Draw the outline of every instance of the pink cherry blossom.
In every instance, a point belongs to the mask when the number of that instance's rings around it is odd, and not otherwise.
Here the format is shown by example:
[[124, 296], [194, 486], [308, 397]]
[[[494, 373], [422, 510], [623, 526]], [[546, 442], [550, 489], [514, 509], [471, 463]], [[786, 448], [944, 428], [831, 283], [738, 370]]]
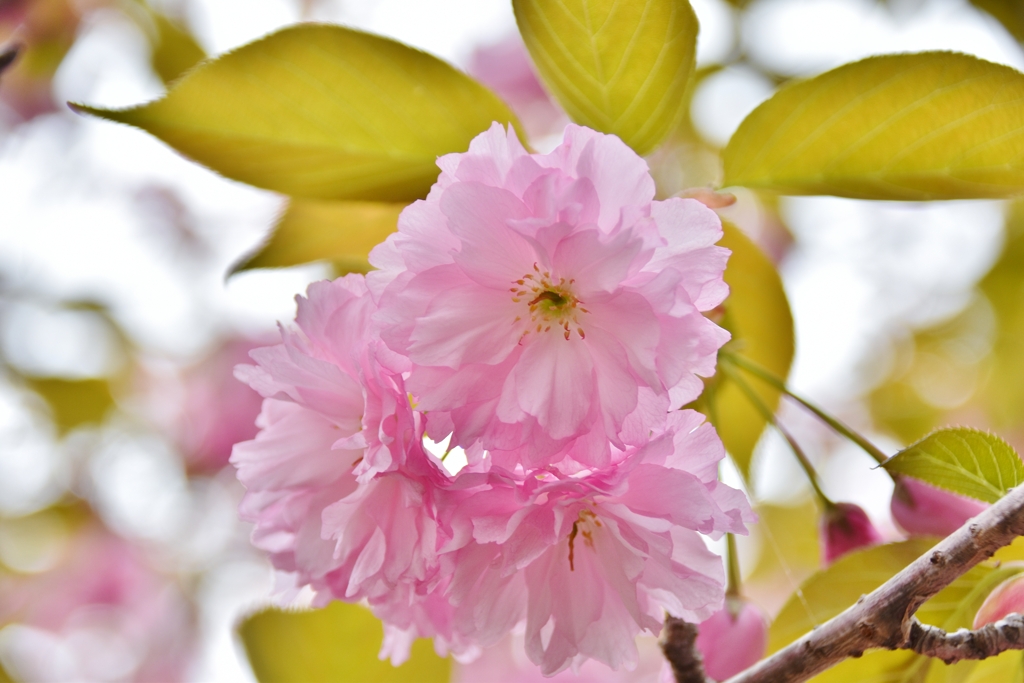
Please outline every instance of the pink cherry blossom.
[[[277, 569], [296, 574], [300, 584], [311, 584], [325, 604], [331, 597], [350, 600], [379, 596], [393, 589], [398, 582], [426, 579], [436, 536], [428, 494], [443, 476], [423, 451], [415, 417], [402, 389], [402, 379], [379, 366], [368, 322], [373, 307], [361, 276], [310, 285], [308, 298], [298, 298], [297, 329], [283, 331], [283, 343], [251, 352], [259, 366], [240, 366], [237, 373], [266, 397], [258, 423], [261, 430], [254, 440], [236, 444], [232, 458], [247, 492], [241, 506], [242, 517], [255, 523], [253, 542], [268, 552]], [[419, 462], [406, 462], [409, 454]]]
[[890, 507], [893, 518], [900, 527], [909, 534], [946, 536], [958, 529], [968, 520], [981, 512], [989, 506], [985, 503], [957, 495], [934, 487], [909, 477], [901, 477], [896, 481]]
[[370, 327], [370, 317], [374, 309], [362, 277], [349, 276], [330, 282], [318, 282], [310, 286], [307, 298], [298, 297], [297, 330], [282, 330], [282, 344], [255, 350], [250, 354], [258, 366], [240, 366], [237, 374], [265, 397], [289, 400], [327, 419], [336, 431], [334, 449], [362, 452], [353, 472], [362, 482], [377, 473], [396, 469], [411, 442], [418, 439], [413, 413], [407, 399], [401, 375], [383, 367], [379, 361], [382, 355], [400, 371], [403, 363], [376, 341]]
[[821, 543], [824, 565], [829, 565], [847, 553], [860, 548], [872, 546], [882, 542], [882, 538], [862, 508], [852, 503], [836, 503], [832, 509], [826, 511], [821, 520]]
[[381, 308], [377, 316], [385, 344], [412, 363], [407, 383], [420, 409], [431, 415], [428, 431], [436, 441], [445, 436], [434, 429], [451, 429], [454, 444], [466, 447], [478, 441], [502, 465], [536, 467], [569, 459], [582, 467], [602, 467], [610, 463], [613, 448], [622, 451], [664, 423], [666, 410], [694, 399], [703, 388], [699, 377], [713, 374], [717, 350], [730, 336], [700, 313], [718, 305], [728, 292], [721, 277], [729, 251], [714, 245], [722, 233], [717, 215], [693, 199], [654, 200], [654, 185], [645, 163], [616, 137], [569, 125], [562, 144], [548, 155], [528, 154], [512, 132], [496, 124], [472, 141], [469, 151], [440, 158], [441, 175], [426, 200], [414, 203], [401, 214], [398, 231], [371, 253], [371, 262], [380, 269], [367, 277]]
[[642, 631], [658, 634], [665, 612], [692, 621], [703, 621], [722, 606], [724, 574], [720, 559], [708, 550], [698, 532], [717, 537], [725, 532], [743, 533], [753, 516], [743, 494], [717, 482], [713, 466], [725, 453], [711, 426], [693, 411], [678, 411], [671, 415], [669, 429], [611, 468], [581, 476], [516, 476], [498, 470], [462, 477], [465, 486], [478, 485], [451, 511], [452, 542], [442, 551], [455, 567], [449, 594], [455, 607], [456, 630], [473, 634], [483, 648], [494, 644], [525, 618], [527, 654], [547, 676], [591, 658], [614, 668], [632, 668], [638, 660], [634, 637]]
[[215, 472], [227, 465], [234, 444], [254, 437], [257, 430], [255, 420], [260, 411], [263, 397], [233, 377], [234, 366], [248, 360], [248, 353], [259, 344], [247, 339], [233, 339], [226, 342], [198, 363], [186, 369], [182, 376], [182, 409], [172, 429], [191, 472]]
[[[728, 335], [702, 315], [726, 296], [722, 273], [728, 251], [715, 246], [722, 229], [716, 215], [694, 200], [653, 201], [653, 185], [644, 163], [616, 138], [571, 126], [562, 145], [549, 155], [528, 155], [513, 134], [497, 126], [474, 140], [469, 152], [440, 159], [442, 172], [428, 198], [403, 212], [399, 231], [372, 253], [378, 272], [311, 285], [281, 343], [251, 352], [256, 364], [235, 371], [264, 397], [257, 437], [235, 446], [232, 459], [247, 490], [240, 513], [255, 524], [253, 540], [297, 586], [311, 586], [318, 606], [335, 599], [365, 601], [386, 624], [382, 655], [401, 663], [416, 637], [432, 637], [437, 650], [466, 660], [515, 631], [524, 630], [526, 655], [550, 675], [592, 659], [619, 670], [637, 664], [636, 634], [659, 632], [665, 613], [700, 622], [722, 607], [723, 566], [701, 537], [743, 532], [754, 518], [744, 493], [719, 483], [716, 473], [725, 448], [700, 413], [672, 409], [698, 396]], [[453, 474], [423, 446], [425, 436], [463, 448], [467, 465]]]
[[764, 656], [767, 646], [767, 623], [764, 613], [754, 604], [744, 599], [727, 597], [725, 607], [700, 624], [698, 636], [695, 644], [702, 656], [705, 670], [709, 677], [717, 681], [723, 681], [750, 667]]
[[[114, 534], [92, 518], [77, 528], [50, 569], [38, 574], [0, 573], [0, 624], [17, 624], [30, 630], [12, 630], [6, 644], [5, 663], [20, 680], [71, 680], [166, 681], [183, 679], [197, 652], [196, 616], [190, 603], [171, 576], [162, 574], [139, 546]], [[93, 649], [81, 647], [88, 642]]]
[[[453, 668], [452, 683], [654, 683], [659, 680], [659, 674], [665, 659], [655, 638], [642, 636], [636, 638], [640, 664], [632, 671], [615, 671], [595, 660], [588, 660], [575, 669], [568, 669], [553, 676], [546, 676], [524, 656], [522, 634], [517, 632], [510, 635], [494, 646], [483, 651], [479, 657]], [[672, 676], [671, 683], [676, 683]]]

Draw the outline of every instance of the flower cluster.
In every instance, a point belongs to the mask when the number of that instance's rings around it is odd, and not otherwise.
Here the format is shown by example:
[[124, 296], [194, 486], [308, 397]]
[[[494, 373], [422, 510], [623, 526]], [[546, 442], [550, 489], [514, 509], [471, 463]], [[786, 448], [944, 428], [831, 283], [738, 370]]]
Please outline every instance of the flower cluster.
[[[468, 152], [439, 158], [441, 175], [427, 198], [403, 211], [397, 232], [370, 254], [375, 271], [314, 284], [298, 302], [296, 328], [283, 331], [283, 343], [251, 352], [256, 366], [239, 366], [237, 374], [265, 397], [256, 439], [236, 445], [232, 459], [247, 490], [241, 514], [255, 523], [253, 541], [269, 553], [276, 567], [313, 588], [320, 605], [334, 599], [365, 601], [386, 624], [385, 652], [400, 662], [414, 637], [432, 636], [438, 649], [469, 658], [522, 624], [528, 656], [548, 675], [592, 657], [616, 669], [636, 664], [635, 634], [659, 629], [665, 613], [699, 623], [723, 606], [723, 568], [701, 537], [744, 532], [753, 515], [743, 494], [717, 481], [717, 464], [725, 452], [713, 428], [696, 412], [677, 409], [697, 396], [728, 334], [703, 316], [728, 294], [721, 277], [729, 251], [716, 246], [722, 230], [717, 215], [692, 199], [656, 200], [646, 164], [616, 138], [571, 125], [561, 145], [547, 155], [527, 153], [513, 133], [496, 124], [473, 141]], [[424, 445], [447, 441], [449, 453], [460, 448], [467, 464], [456, 470]]]

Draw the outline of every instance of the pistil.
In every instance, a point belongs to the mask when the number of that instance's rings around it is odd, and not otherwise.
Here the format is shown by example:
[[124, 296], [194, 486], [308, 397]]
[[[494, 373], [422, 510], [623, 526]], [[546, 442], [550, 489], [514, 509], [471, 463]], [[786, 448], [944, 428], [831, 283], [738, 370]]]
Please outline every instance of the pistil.
[[[514, 281], [511, 289], [513, 302], [519, 303], [526, 299], [530, 317], [529, 323], [523, 337], [532, 332], [540, 333], [549, 331], [554, 326], [562, 328], [565, 340], [569, 340], [574, 330], [582, 340], [586, 337], [578, 316], [582, 313], [590, 313], [573, 291], [574, 279], [558, 278], [557, 282], [548, 271], [541, 271], [538, 264], [533, 263], [534, 272], [525, 274], [522, 278]], [[523, 316], [518, 316], [513, 323], [521, 321]]]

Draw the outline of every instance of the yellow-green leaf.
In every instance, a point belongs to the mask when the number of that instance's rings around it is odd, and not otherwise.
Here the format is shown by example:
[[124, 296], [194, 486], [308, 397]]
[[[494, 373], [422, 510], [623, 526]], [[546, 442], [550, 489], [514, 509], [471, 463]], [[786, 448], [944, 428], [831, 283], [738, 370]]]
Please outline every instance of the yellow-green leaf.
[[640, 154], [648, 153], [675, 128], [686, 114], [685, 90], [694, 68], [698, 22], [688, 0], [640, 0], [625, 2], [614, 0], [512, 0], [520, 32], [544, 81], [574, 121], [603, 132], [616, 134]]
[[817, 683], [920, 683], [912, 674], [921, 672], [922, 667], [918, 662], [919, 656], [912, 652], [903, 651], [873, 650], [865, 653], [859, 658], [845, 660], [810, 680]]
[[[768, 653], [777, 651], [854, 604], [860, 596], [870, 593], [933, 546], [937, 539], [919, 538], [901, 542], [877, 546], [847, 554], [803, 583], [799, 592], [790, 597], [770, 627]], [[920, 621], [944, 627], [952, 622], [960, 625], [958, 608], [966, 601], [977, 599], [978, 606], [984, 598], [984, 593], [975, 589], [994, 571], [988, 565], [979, 565], [969, 571], [922, 606], [916, 614]]]
[[[769, 632], [769, 653], [785, 646], [850, 606], [862, 595], [869, 593], [883, 584], [902, 568], [929, 550], [935, 543], [935, 539], [916, 539], [909, 541], [871, 548], [846, 555], [834, 564], [818, 572], [801, 587], [801, 593], [794, 596], [783, 606]], [[949, 669], [939, 660], [904, 651], [873, 650], [858, 659], [850, 659], [814, 678], [815, 683], [842, 683], [849, 681], [880, 683], [919, 683], [927, 679], [930, 683], [961, 681], [973, 674], [976, 663]], [[948, 632], [970, 627], [975, 613], [994, 587], [1024, 570], [1021, 566], [995, 566], [980, 564], [949, 585], [921, 607], [915, 615], [924, 623], [940, 627]], [[956, 678], [946, 678], [953, 669], [958, 669]]]
[[770, 627], [768, 653], [774, 652], [794, 641], [815, 627], [834, 617], [856, 602], [861, 595], [869, 593], [934, 545], [934, 539], [913, 539], [905, 542], [874, 547], [846, 554], [827, 568], [810, 577], [782, 608]]
[[471, 139], [494, 123], [516, 123], [513, 114], [493, 93], [441, 60], [397, 42], [340, 26], [302, 24], [284, 29], [198, 66], [175, 83], [165, 98], [134, 108], [116, 111], [74, 105], [77, 110], [143, 128], [187, 156], [231, 178], [261, 187], [305, 198], [407, 201], [424, 196], [437, 177], [436, 156], [466, 150]]
[[[795, 632], [801, 629], [809, 630], [811, 622], [807, 614], [814, 614], [818, 623], [826, 615], [831, 618], [855, 602], [858, 597], [871, 591], [932, 546], [935, 540], [917, 539], [903, 543], [875, 547], [843, 558], [807, 581], [803, 587], [803, 602], [792, 597], [772, 625], [772, 630], [786, 628], [782, 638], [793, 640], [803, 634]], [[974, 673], [975, 661], [947, 668], [941, 661], [904, 651], [868, 651], [862, 658], [847, 660], [814, 678], [815, 683], [844, 683], [851, 681], [878, 683], [945, 683], [961, 682]], [[988, 593], [1002, 581], [1021, 572], [1021, 567], [978, 565], [924, 604], [916, 615], [921, 620], [951, 632], [970, 625], [974, 615]], [[772, 641], [769, 646], [770, 651], [788, 644]]]
[[451, 662], [436, 655], [429, 639], [419, 639], [413, 644], [410, 659], [399, 667], [377, 658], [384, 635], [381, 623], [365, 607], [336, 601], [321, 610], [287, 611], [272, 607], [249, 617], [239, 625], [238, 630], [254, 673], [259, 683], [412, 683], [447, 683], [450, 679]]
[[151, 41], [152, 46], [151, 63], [154, 70], [165, 84], [170, 84], [206, 57], [205, 51], [201, 48], [191, 34], [163, 14], [153, 11], [151, 15], [155, 28], [155, 34]]
[[966, 679], [963, 679], [963, 683], [1024, 683], [1024, 655], [1019, 651], [1006, 651], [997, 656], [975, 663], [973, 669]]
[[50, 407], [54, 423], [59, 433], [64, 434], [81, 425], [101, 423], [114, 403], [108, 382], [103, 379], [71, 379], [42, 377], [26, 378], [27, 385], [42, 397]]
[[989, 13], [995, 18], [1019, 41], [1024, 42], [1024, 4], [1017, 0], [970, 0], [971, 4]]
[[888, 472], [905, 474], [946, 490], [990, 503], [997, 501], [1010, 489], [1024, 481], [1024, 463], [1010, 445], [995, 435], [969, 428], [950, 428], [936, 431], [891, 457], [883, 465]]
[[[724, 276], [730, 288], [730, 293], [724, 304], [725, 314], [722, 325], [734, 335], [724, 350], [743, 356], [784, 380], [788, 374], [794, 352], [794, 336], [792, 315], [778, 272], [768, 257], [735, 226], [723, 221], [724, 236], [719, 244], [732, 251]], [[724, 376], [719, 376], [709, 386], [698, 406], [714, 423], [730, 455], [745, 476], [749, 474], [752, 452], [767, 422], [764, 416], [735, 382]], [[777, 407], [780, 395], [779, 391], [746, 374], [747, 384], [771, 411]]]
[[236, 272], [257, 268], [284, 267], [320, 260], [331, 261], [338, 273], [365, 272], [370, 268], [366, 258], [372, 248], [387, 238], [396, 228], [398, 216], [406, 205], [398, 203], [327, 201], [293, 199], [277, 223], [267, 243], [231, 271]]
[[767, 188], [786, 194], [823, 194], [865, 199], [920, 200], [1009, 197], [1024, 190], [1024, 73], [960, 53], [927, 52], [871, 57], [785, 87], [751, 113], [740, 126], [724, 151], [725, 184]]
[[1024, 337], [1024, 202], [1013, 203], [1007, 216], [1003, 252], [998, 261], [978, 285], [995, 315], [995, 336], [992, 340], [992, 352], [988, 361], [990, 365], [980, 402], [994, 425], [999, 429], [1014, 430], [1024, 423], [1024, 356], [1021, 352], [1021, 341]]

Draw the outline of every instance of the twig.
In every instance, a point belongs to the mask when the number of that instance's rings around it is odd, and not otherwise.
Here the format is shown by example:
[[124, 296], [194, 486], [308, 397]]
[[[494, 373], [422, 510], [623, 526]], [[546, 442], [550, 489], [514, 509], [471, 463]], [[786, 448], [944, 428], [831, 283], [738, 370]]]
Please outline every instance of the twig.
[[1, 74], [14, 63], [21, 49], [20, 45], [16, 44], [0, 50], [0, 74]]
[[1024, 649], [1024, 614], [1011, 614], [1004, 619], [975, 630], [961, 629], [953, 633], [948, 633], [937, 627], [920, 623], [916, 619], [912, 621], [908, 641], [906, 648], [921, 654], [941, 659], [948, 664], [963, 660], [983, 659], [997, 655], [1007, 650]]
[[795, 401], [830, 426], [833, 430], [851, 440], [881, 465], [889, 457], [863, 436], [809, 401], [794, 393], [789, 389], [785, 382], [764, 368], [750, 360], [738, 354], [726, 352], [721, 352], [721, 358], [749, 372], [764, 381]]
[[[963, 645], [962, 641], [971, 637], [959, 633], [939, 635], [935, 630], [919, 626], [915, 635], [913, 615], [921, 605], [960, 576], [1024, 533], [1024, 486], [1018, 486], [993, 505], [936, 545], [880, 587], [843, 612], [786, 647], [730, 679], [728, 683], [759, 683], [783, 681], [794, 683], [806, 680], [850, 657], [857, 657], [870, 648], [906, 649], [931, 648], [941, 657], [957, 656], [983, 644]], [[1012, 626], [1001, 626], [1003, 642], [1013, 642]]]
[[704, 673], [701, 655], [694, 645], [698, 632], [697, 626], [676, 618], [667, 615], [663, 632], [661, 646], [663, 652], [672, 667], [676, 683], [710, 683]]

